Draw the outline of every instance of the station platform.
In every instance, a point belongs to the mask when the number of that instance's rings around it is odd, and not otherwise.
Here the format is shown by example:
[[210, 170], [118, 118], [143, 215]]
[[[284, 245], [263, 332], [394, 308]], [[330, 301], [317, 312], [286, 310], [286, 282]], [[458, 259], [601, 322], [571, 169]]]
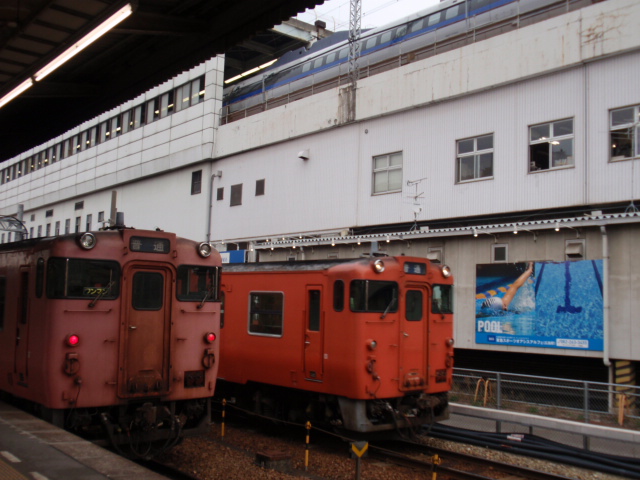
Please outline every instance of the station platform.
[[161, 480], [166, 478], [98, 446], [0, 401], [0, 480], [101, 480], [105, 479], [128, 480]]

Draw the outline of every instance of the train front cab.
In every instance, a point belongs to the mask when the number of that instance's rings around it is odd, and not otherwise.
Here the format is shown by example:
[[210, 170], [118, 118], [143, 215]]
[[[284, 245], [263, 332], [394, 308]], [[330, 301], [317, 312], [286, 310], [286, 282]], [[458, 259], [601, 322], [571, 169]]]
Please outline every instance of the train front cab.
[[[362, 265], [345, 276], [339, 272], [346, 266], [335, 267], [331, 274], [340, 282], [340, 277], [349, 287], [348, 318], [342, 319], [355, 326], [352, 339], [343, 336], [341, 349], [343, 358], [353, 357], [358, 374], [353, 378], [344, 377], [341, 389], [345, 394], [338, 398], [344, 427], [351, 431], [369, 432], [414, 426], [448, 418], [448, 393], [452, 384], [453, 362], [453, 322], [452, 301], [453, 281], [448, 267], [429, 263], [426, 259], [407, 257], [384, 257]], [[339, 324], [327, 327], [331, 329], [347, 329], [335, 314]]]

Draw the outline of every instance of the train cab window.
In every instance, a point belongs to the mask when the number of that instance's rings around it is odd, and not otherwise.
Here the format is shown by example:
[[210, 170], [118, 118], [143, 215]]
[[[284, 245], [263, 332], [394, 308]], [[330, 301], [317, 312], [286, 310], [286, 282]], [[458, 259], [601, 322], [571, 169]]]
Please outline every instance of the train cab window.
[[132, 300], [132, 305], [135, 310], [156, 311], [161, 309], [164, 303], [164, 278], [162, 274], [157, 272], [136, 272], [133, 277]]
[[424, 305], [423, 295], [422, 291], [418, 290], [408, 290], [406, 293], [406, 321], [418, 321], [422, 320], [423, 316], [423, 303]]
[[433, 285], [432, 302], [432, 313], [438, 313], [449, 314], [453, 313], [453, 289], [452, 285]]
[[111, 300], [117, 298], [119, 293], [120, 265], [115, 261], [63, 258], [52, 258], [48, 260], [46, 288], [48, 298], [92, 299], [97, 297], [101, 300]]
[[398, 284], [394, 282], [385, 281], [353, 280], [350, 286], [350, 306], [352, 311], [357, 312], [366, 312], [389, 313], [397, 312], [398, 306]]
[[250, 295], [249, 324], [248, 329], [250, 334], [282, 337], [283, 332], [283, 321], [284, 295], [280, 292], [252, 292]]
[[334, 305], [334, 311], [343, 311], [344, 307], [344, 303], [345, 289], [344, 283], [341, 279], [334, 282], [334, 287], [333, 291], [334, 295], [333, 299]]
[[177, 278], [176, 291], [177, 299], [181, 301], [204, 302], [210, 302], [219, 301], [220, 269], [216, 267], [193, 266], [187, 265], [179, 265], [177, 272]]

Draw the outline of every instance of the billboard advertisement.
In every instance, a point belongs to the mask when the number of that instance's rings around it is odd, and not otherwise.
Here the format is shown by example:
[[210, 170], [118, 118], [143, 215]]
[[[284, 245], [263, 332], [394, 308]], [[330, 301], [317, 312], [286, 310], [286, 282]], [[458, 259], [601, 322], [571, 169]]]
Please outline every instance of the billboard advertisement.
[[476, 266], [476, 343], [483, 344], [603, 351], [603, 303], [602, 260], [584, 260], [559, 262], [531, 262], [508, 264], [482, 264]]

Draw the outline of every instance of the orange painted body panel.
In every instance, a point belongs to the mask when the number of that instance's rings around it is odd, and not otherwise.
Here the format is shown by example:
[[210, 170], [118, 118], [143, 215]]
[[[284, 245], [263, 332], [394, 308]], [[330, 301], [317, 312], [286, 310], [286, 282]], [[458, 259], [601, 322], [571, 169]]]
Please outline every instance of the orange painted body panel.
[[[91, 250], [80, 249], [75, 235], [5, 244], [0, 251], [0, 279], [6, 279], [5, 311], [0, 331], [0, 389], [17, 397], [30, 400], [51, 409], [73, 409], [112, 406], [147, 400], [162, 402], [210, 397], [214, 393], [219, 357], [218, 341], [208, 345], [204, 340], [205, 333], [212, 332], [219, 336], [220, 303], [205, 301], [200, 309], [197, 301], [178, 301], [176, 297], [176, 272], [179, 265], [221, 266], [221, 258], [216, 251], [206, 260], [197, 254], [196, 243], [165, 232], [125, 229], [116, 231], [94, 232], [98, 244]], [[109, 260], [117, 263], [122, 276], [116, 279], [119, 293], [114, 299], [100, 298], [92, 305], [91, 298], [51, 298], [47, 291], [49, 261], [54, 258]], [[132, 275], [137, 272], [144, 272], [163, 282], [163, 296], [148, 310], [136, 310], [131, 306]], [[132, 235], [168, 241], [171, 249], [165, 253], [134, 252], [130, 248]], [[20, 272], [29, 272], [24, 317], [14, 299], [20, 296]], [[202, 386], [185, 389], [185, 372], [203, 372]], [[209, 368], [203, 368], [203, 359], [207, 351], [216, 357]], [[64, 341], [72, 333], [80, 338], [78, 345], [70, 346]], [[38, 262], [42, 264], [43, 274], [38, 274]]]
[[[432, 284], [452, 285], [452, 278], [444, 278], [439, 266], [432, 265], [426, 259], [410, 257], [384, 257], [385, 272], [377, 273], [372, 269], [373, 259], [360, 259], [332, 264], [319, 262], [318, 267], [292, 264], [281, 266], [224, 266], [222, 288], [224, 296], [224, 326], [221, 330], [221, 353], [220, 378], [233, 383], [244, 384], [251, 382], [281, 386], [361, 400], [394, 398], [417, 392], [433, 393], [446, 392], [451, 388], [453, 359], [453, 314], [431, 314]], [[354, 311], [350, 306], [350, 285], [353, 280], [394, 282], [398, 285], [397, 306], [388, 312]], [[282, 330], [278, 335], [267, 336], [250, 332], [250, 295], [261, 292], [281, 292], [284, 300]], [[319, 290], [320, 301], [319, 316], [314, 317], [316, 331], [309, 331], [311, 305], [309, 290]], [[422, 299], [422, 311], [420, 320], [406, 320], [408, 297]], [[346, 292], [342, 311], [335, 310], [335, 282], [343, 282]], [[405, 262], [426, 264], [426, 272], [419, 275], [404, 272]], [[377, 347], [370, 348], [373, 340]]]

